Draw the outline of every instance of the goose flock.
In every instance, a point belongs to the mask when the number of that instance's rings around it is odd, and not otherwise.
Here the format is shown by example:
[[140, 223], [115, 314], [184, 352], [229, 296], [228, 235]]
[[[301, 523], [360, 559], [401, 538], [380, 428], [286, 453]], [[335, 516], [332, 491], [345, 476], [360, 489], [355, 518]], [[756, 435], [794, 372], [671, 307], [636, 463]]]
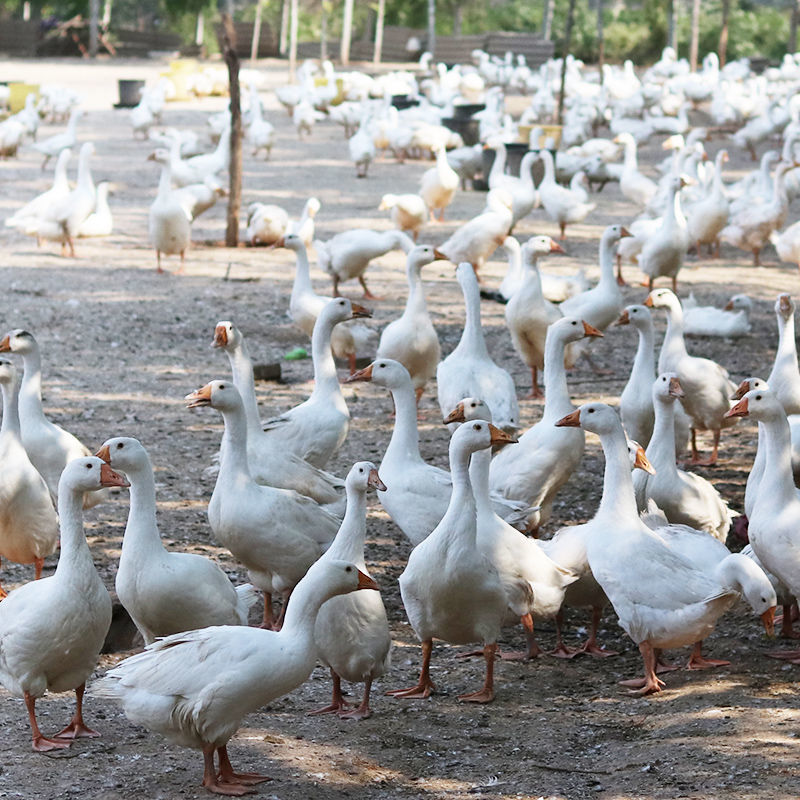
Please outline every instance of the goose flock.
[[[290, 256], [292, 281], [274, 284], [272, 320], [286, 313], [298, 335], [309, 336], [313, 383], [305, 400], [263, 419], [245, 320], [232, 299], [219, 321], [192, 319], [191, 337], [205, 383], [184, 395], [186, 430], [209, 424], [218, 444], [201, 465], [214, 483], [205, 506], [205, 531], [248, 576], [236, 586], [216, 559], [164, 546], [159, 528], [158, 436], [139, 441], [122, 430], [94, 430], [91, 448], [70, 433], [69, 413], [54, 413], [47, 388], [55, 378], [46, 336], [7, 307], [8, 329], [0, 339], [0, 561], [34, 565], [34, 579], [0, 595], [0, 685], [26, 704], [34, 751], [51, 753], [98, 734], [84, 721], [84, 705], [117, 704], [132, 723], [203, 754], [203, 787], [216, 794], [243, 795], [269, 776], [234, 771], [227, 748], [245, 716], [302, 685], [319, 662], [331, 672], [331, 703], [308, 712], [361, 720], [371, 716], [373, 683], [398, 701], [428, 698], [457, 676], [437, 673], [434, 643], [479, 646], [483, 683], [457, 699], [487, 705], [503, 690], [503, 659], [598, 657], [598, 681], [614, 652], [601, 642], [603, 614], [612, 616], [641, 654], [643, 674], [619, 682], [634, 696], [665, 690], [663, 651], [690, 646], [686, 669], [703, 670], [731, 663], [707, 656], [718, 620], [727, 612], [753, 613], [772, 637], [777, 606], [784, 607], [780, 633], [790, 639], [800, 584], [800, 385], [792, 295], [763, 285], [734, 286], [724, 310], [677, 294], [686, 267], [732, 246], [752, 253], [755, 266], [772, 244], [780, 260], [800, 265], [800, 239], [790, 205], [800, 192], [794, 144], [800, 137], [800, 59], [789, 58], [759, 77], [742, 61], [721, 68], [712, 53], [694, 74], [668, 50], [647, 72], [606, 66], [603, 83], [577, 60], [567, 63], [568, 105], [559, 149], [546, 141], [560, 64], [530, 70], [522, 60], [474, 54], [475, 65], [447, 68], [424, 57], [419, 70], [372, 76], [306, 63], [275, 98], [291, 114], [292, 126], [268, 123], [269, 106], [255, 82], [248, 86], [247, 140], [252, 160], [281, 146], [281, 134], [315, 136], [314, 127], [334, 121], [352, 135], [340, 155], [394, 228], [349, 223], [324, 239], [314, 227], [335, 211], [300, 186], [304, 210], [296, 222], [281, 205], [255, 202], [246, 207], [246, 241], [266, 259]], [[224, 192], [230, 133], [225, 117], [206, 126], [219, 134], [214, 148], [202, 153], [188, 130], [158, 129], [167, 91], [160, 81], [131, 113], [133, 129], [161, 170], [147, 222], [159, 273], [162, 255], [178, 255], [191, 280], [191, 226]], [[90, 118], [75, 95], [65, 132], [29, 145], [56, 164], [52, 187], [6, 218], [11, 257], [21, 234], [56, 242], [73, 258], [79, 237], [111, 235], [108, 181], [94, 186], [89, 161], [103, 140], [83, 141]], [[113, 588], [146, 645], [94, 680], [113, 607], [84, 533], [84, 511], [101, 521], [126, 491], [130, 501]], [[371, 491], [411, 550], [395, 587], [376, 583], [370, 555]], [[388, 591], [398, 594], [420, 649], [419, 680], [412, 686], [394, 687], [392, 607], [383, 605]], [[581, 470], [588, 432], [599, 439], [604, 461], [602, 484], [585, 514], [564, 516], [565, 485]], [[557, 264], [613, 191], [588, 193], [589, 182], [619, 183], [614, 218], [590, 244], [597, 254], [568, 275]], [[757, 449], [738, 466], [748, 474], [745, 490], [715, 479], [715, 464], [729, 463], [727, 430], [757, 422]], [[405, 260], [406, 289], [392, 318], [380, 313], [380, 273], [369, 265], [392, 254]], [[746, 361], [760, 296], [774, 301], [773, 365]], [[35, 704], [49, 692], [75, 691], [75, 715], [59, 733], [42, 733]], [[475, 150], [442, 124], [459, 104], [478, 102], [482, 146]], [[485, 150], [494, 150], [485, 209], [465, 219], [460, 204], [473, 187]], [[371, 191], [377, 162], [413, 173], [420, 193]], [[757, 168], [735, 182], [722, 179], [730, 150], [754, 154], [772, 145]], [[366, 409], [387, 389], [392, 399], [391, 435], [366, 429]], [[619, 398], [603, 388], [596, 359], [612, 351], [623, 368]], [[641, 145], [666, 134], [669, 154], [659, 176], [639, 159]], [[713, 339], [738, 340], [737, 381], [710, 355]], [[577, 648], [563, 640], [566, 609], [587, 618], [588, 634]], [[525, 124], [530, 128], [519, 176], [506, 173], [509, 149]], [[456, 335], [444, 331], [435, 291], [448, 283]], [[352, 436], [369, 436], [371, 460], [342, 463]], [[575, 371], [592, 371], [591, 398], [576, 407]], [[495, 290], [490, 263], [499, 249], [508, 259], [507, 274]], [[433, 415], [449, 432], [448, 448], [424, 435]], [[502, 347], [486, 312], [505, 304]], [[505, 111], [504, 99], [523, 94], [527, 106], [517, 120]], [[72, 189], [66, 176], [71, 150], [79, 147], [77, 182]], [[357, 706], [348, 704], [342, 682], [364, 685]], [[624, 285], [629, 263], [640, 267], [644, 287]], [[787, 666], [800, 664], [800, 650], [770, 652]], [[90, 410], [92, 395], [75, 386], [74, 404]], [[540, 633], [553, 625], [556, 647], [545, 652]], [[388, 100], [400, 93], [416, 102], [400, 112]], [[525, 640], [519, 653], [498, 644], [519, 637]], [[700, 112], [714, 125], [691, 126]], [[41, 576], [57, 551], [55, 572]], [[667, 326], [658, 350], [656, 330]]]

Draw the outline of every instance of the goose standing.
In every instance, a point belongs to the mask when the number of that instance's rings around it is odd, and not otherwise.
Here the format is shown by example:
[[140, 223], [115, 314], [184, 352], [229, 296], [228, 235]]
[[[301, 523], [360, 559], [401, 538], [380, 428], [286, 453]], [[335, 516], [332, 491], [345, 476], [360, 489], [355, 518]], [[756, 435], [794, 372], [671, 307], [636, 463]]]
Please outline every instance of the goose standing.
[[480, 294], [476, 275], [470, 264], [462, 263], [457, 268], [456, 275], [464, 296], [466, 315], [462, 336], [457, 346], [438, 366], [436, 370], [438, 401], [444, 417], [466, 396], [477, 396], [482, 398], [490, 408], [496, 425], [503, 430], [513, 431], [519, 428], [519, 410], [514, 383], [508, 372], [500, 367], [491, 359], [485, 341], [480, 318]]
[[445, 209], [451, 204], [459, 185], [459, 176], [448, 164], [445, 147], [435, 148], [436, 165], [423, 173], [420, 180], [420, 194], [429, 210], [431, 222], [436, 220], [435, 212], [438, 211], [438, 220], [443, 222]]
[[[73, 739], [100, 735], [85, 725], [82, 714], [82, 703], [86, 680], [93, 671], [111, 621], [111, 599], [95, 568], [84, 533], [81, 512], [84, 494], [102, 487], [126, 486], [125, 480], [97, 457], [76, 458], [66, 466], [59, 484], [60, 557], [54, 575], [26, 584], [12, 592], [0, 605], [0, 683], [13, 695], [24, 699], [28, 711], [34, 750], [42, 752], [68, 748]], [[76, 710], [70, 724], [52, 737], [42, 735], [36, 720], [34, 703], [49, 690], [55, 692], [76, 691]]]
[[54, 175], [53, 185], [50, 189], [34, 198], [11, 216], [5, 219], [4, 226], [24, 230], [35, 225], [38, 220], [51, 218], [53, 209], [60, 207], [69, 195], [70, 191], [69, 182], [67, 176], [67, 167], [72, 151], [68, 148], [64, 148], [58, 155]]
[[702, 243], [715, 248], [715, 254], [718, 259], [720, 246], [719, 234], [727, 223], [730, 209], [722, 179], [722, 165], [729, 160], [727, 152], [723, 149], [718, 152], [715, 159], [713, 183], [710, 192], [697, 202], [687, 204], [686, 215], [689, 241], [695, 243], [699, 258]]
[[157, 253], [157, 273], [164, 273], [161, 264], [161, 253], [171, 255], [180, 254], [180, 266], [177, 274], [183, 274], [185, 267], [185, 252], [191, 241], [191, 216], [182, 202], [182, 197], [172, 187], [172, 173], [170, 163], [162, 164], [157, 194], [149, 209], [148, 228], [150, 241]]
[[424, 226], [426, 218], [426, 205], [424, 199], [418, 194], [395, 194], [389, 193], [383, 195], [378, 210], [389, 210], [391, 219], [394, 225], [403, 232], [411, 235], [415, 243], [418, 238], [420, 230]]
[[[369, 704], [372, 681], [386, 672], [389, 667], [392, 642], [385, 608], [379, 593], [357, 593], [330, 599], [322, 607], [317, 617], [314, 634], [320, 660], [330, 668], [333, 684], [332, 704], [311, 714], [337, 712], [342, 718], [364, 719], [372, 715]], [[372, 462], [357, 462], [351, 469], [346, 480], [347, 508], [342, 524], [332, 544], [320, 560], [326, 562], [337, 560], [353, 563], [362, 574], [369, 576], [364, 559], [366, 528], [366, 494], [369, 488], [385, 491], [386, 487], [381, 480], [377, 470]], [[364, 683], [364, 694], [360, 706], [348, 712], [341, 692], [341, 678], [351, 682]]]
[[371, 116], [367, 114], [362, 117], [358, 130], [348, 140], [349, 155], [356, 168], [356, 178], [366, 178], [370, 164], [375, 159], [376, 151], [371, 134], [369, 132], [369, 128], [371, 124]]
[[[236, 626], [218, 626], [175, 635], [155, 642], [144, 651], [121, 662], [94, 688], [94, 694], [116, 700], [132, 722], [164, 735], [178, 745], [202, 750], [204, 759], [203, 787], [216, 794], [242, 795], [250, 791], [248, 787], [270, 779], [266, 776], [234, 772], [227, 753], [227, 743], [236, 732], [244, 716], [295, 689], [308, 679], [316, 663], [317, 652], [314, 636], [316, 619], [322, 605], [334, 596], [362, 589], [377, 589], [376, 583], [348, 562], [335, 561], [314, 564], [299, 584], [287, 610], [285, 624], [279, 632]], [[215, 751], [219, 762], [219, 771], [215, 765]]]
[[[0, 358], [0, 388], [3, 400], [3, 414], [0, 429], [0, 463], [3, 467], [0, 477], [0, 508], [4, 509], [0, 517], [0, 556], [17, 563], [35, 563], [35, 578], [40, 579], [45, 557], [55, 551], [58, 540], [58, 521], [47, 484], [31, 462], [22, 443], [18, 411], [19, 377], [12, 363]], [[0, 600], [7, 596], [0, 586]]]
[[97, 186], [94, 211], [78, 226], [77, 235], [80, 238], [109, 236], [113, 229], [113, 217], [108, 202], [108, 197], [110, 190], [110, 183], [104, 181]]
[[186, 396], [188, 408], [211, 406], [222, 414], [225, 424], [218, 477], [208, 508], [208, 519], [215, 536], [248, 570], [251, 582], [265, 594], [263, 627], [272, 627], [272, 592], [279, 592], [288, 598], [293, 589], [334, 538], [339, 526], [339, 519], [308, 498], [286, 490], [260, 485], [252, 479], [247, 460], [247, 421], [241, 397], [234, 384], [217, 380]]
[[775, 305], [775, 312], [778, 324], [779, 340], [774, 363], [767, 382], [788, 415], [800, 415], [800, 375], [795, 338], [794, 303], [790, 295], [783, 293], [778, 296]]
[[127, 437], [116, 437], [106, 441], [96, 455], [113, 469], [123, 471], [130, 484], [130, 509], [123, 539], [115, 586], [118, 597], [148, 645], [160, 637], [213, 625], [246, 625], [248, 608], [256, 601], [256, 591], [248, 584], [234, 588], [228, 577], [217, 564], [201, 555], [167, 551], [162, 543], [156, 519], [156, 496], [153, 469], [147, 452], [138, 440]]
[[538, 188], [541, 203], [548, 217], [559, 225], [561, 240], [566, 238], [566, 225], [583, 222], [591, 211], [596, 208], [596, 204], [585, 202], [581, 194], [559, 185], [556, 181], [554, 164], [552, 154], [547, 150], [540, 150], [539, 157], [544, 163], [544, 176]]
[[83, 112], [76, 108], [70, 114], [66, 131], [52, 136], [33, 144], [33, 148], [43, 154], [45, 157], [41, 168], [44, 169], [51, 158], [56, 157], [65, 149], [74, 147], [77, 142], [77, 124]]
[[[42, 405], [41, 376], [41, 356], [39, 346], [33, 334], [17, 328], [5, 335], [0, 341], [0, 353], [9, 352], [22, 356], [23, 364], [23, 375], [19, 395], [19, 414], [22, 442], [30, 460], [44, 479], [53, 498], [57, 500], [60, 477], [67, 463], [76, 458], [91, 455], [90, 451], [74, 436], [46, 418]], [[109, 493], [93, 491], [86, 494], [84, 508], [90, 508], [107, 499]]]
[[420, 272], [423, 266], [441, 258], [442, 254], [429, 245], [414, 246], [408, 254], [406, 268], [409, 290], [405, 308], [400, 318], [390, 323], [382, 332], [377, 352], [377, 358], [388, 358], [400, 362], [408, 371], [414, 385], [418, 405], [427, 382], [435, 375], [441, 354], [438, 336], [429, 316]]
[[656, 193], [658, 188], [657, 184], [639, 171], [637, 157], [637, 142], [630, 133], [622, 132], [615, 137], [614, 142], [624, 145], [624, 165], [620, 180], [620, 190], [627, 199], [641, 207], [646, 207]]
[[477, 547], [477, 510], [469, 473], [470, 455], [493, 445], [515, 441], [512, 437], [484, 421], [475, 420], [459, 427], [452, 435], [449, 449], [453, 490], [445, 516], [427, 538], [414, 548], [400, 580], [401, 597], [410, 623], [422, 645], [422, 666], [417, 686], [390, 692], [393, 696], [407, 698], [426, 698], [435, 688], [429, 674], [434, 637], [455, 644], [483, 643], [486, 674], [483, 688], [473, 693], [460, 695], [459, 699], [467, 702], [486, 703], [494, 700], [493, 677], [496, 642], [507, 607], [506, 596], [497, 571]]
[[[681, 304], [676, 295], [667, 288], [651, 291], [645, 302], [646, 307], [666, 308], [667, 314], [667, 328], [658, 361], [658, 373], [672, 372], [676, 374], [685, 393], [682, 403], [686, 412], [691, 419], [691, 463], [712, 466], [717, 460], [721, 429], [735, 423], [735, 419], [725, 418], [730, 405], [729, 399], [736, 389], [724, 368], [709, 359], [695, 357], [688, 354], [683, 335], [683, 320]], [[696, 430], [711, 430], [714, 438], [712, 454], [706, 461], [701, 460], [696, 445]]]

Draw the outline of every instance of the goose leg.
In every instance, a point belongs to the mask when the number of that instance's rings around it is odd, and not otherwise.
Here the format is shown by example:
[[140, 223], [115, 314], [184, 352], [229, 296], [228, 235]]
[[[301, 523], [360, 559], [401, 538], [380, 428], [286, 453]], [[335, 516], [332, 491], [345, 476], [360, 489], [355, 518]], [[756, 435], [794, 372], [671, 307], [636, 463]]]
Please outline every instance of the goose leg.
[[387, 695], [409, 699], [423, 699], [429, 697], [431, 693], [435, 690], [435, 685], [431, 680], [429, 674], [430, 663], [432, 654], [432, 640], [429, 639], [422, 642], [422, 665], [419, 678], [417, 685], [408, 689], [393, 690], [386, 692]]
[[574, 658], [580, 651], [576, 649], [567, 647], [563, 641], [562, 635], [563, 613], [560, 609], [555, 619], [557, 639], [556, 647], [547, 653], [558, 658], [569, 659]]
[[366, 284], [363, 274], [358, 277], [359, 282], [362, 287], [364, 292], [363, 295], [364, 299], [375, 300], [381, 300], [382, 298], [374, 295], [371, 293]]
[[333, 289], [332, 296], [337, 297], [341, 296], [339, 290], [339, 279], [337, 275], [333, 275], [332, 279], [333, 285]]
[[372, 712], [369, 706], [369, 702], [372, 680], [372, 676], [367, 676], [365, 683], [364, 693], [361, 704], [355, 709], [341, 713], [338, 716], [343, 719], [353, 719], [360, 720], [365, 719], [371, 716]]
[[424, 387], [418, 387], [415, 391], [415, 397], [417, 409], [419, 406], [419, 404], [424, 391]]
[[540, 388], [538, 384], [538, 367], [531, 367], [532, 383], [532, 387], [531, 391], [526, 397], [530, 399], [534, 399], [543, 397], [543, 393]]
[[754, 266], [761, 266], [760, 261], [760, 248], [754, 248], [753, 250]]
[[783, 611], [781, 623], [781, 638], [788, 639], [800, 638], [800, 634], [794, 632], [793, 625], [796, 603], [785, 605], [783, 605]]
[[520, 620], [524, 628], [527, 645], [526, 651], [506, 653], [501, 653], [501, 659], [513, 661], [522, 660], [531, 660], [543, 654], [543, 652], [536, 641], [534, 631], [534, 625], [532, 615], [529, 613], [522, 616]]
[[690, 670], [700, 670], [707, 669], [719, 666], [725, 666], [730, 665], [731, 661], [712, 659], [706, 659], [702, 654], [702, 641], [695, 642], [695, 644], [686, 668]]
[[351, 352], [348, 356], [348, 364], [351, 376], [357, 371], [356, 366], [356, 354]]
[[482, 689], [472, 693], [461, 695], [458, 697], [459, 701], [477, 703], [489, 703], [494, 699], [493, 684], [494, 661], [497, 648], [497, 643], [484, 645], [484, 656], [486, 665], [485, 680]]
[[161, 254], [160, 250], [156, 250], [157, 256], [157, 273], [162, 274], [163, 274], [164, 271], [161, 266]]
[[256, 773], [236, 773], [233, 769], [228, 755], [226, 746], [217, 748], [220, 769], [217, 778], [221, 783], [237, 785], [248, 786], [272, 780], [269, 776]]
[[212, 793], [228, 796], [240, 796], [254, 792], [241, 784], [225, 784], [220, 782], [217, 775], [214, 763], [214, 756], [215, 748], [213, 744], [209, 744], [203, 746], [204, 770], [203, 779], [201, 785], [207, 790]]
[[31, 696], [28, 692], [24, 692], [24, 698], [29, 717], [29, 721], [32, 733], [32, 747], [34, 751], [41, 752], [47, 752], [58, 749], [65, 749], [71, 747], [71, 742], [65, 741], [58, 741], [44, 736], [40, 730], [35, 715], [35, 698]]
[[332, 680], [332, 700], [330, 705], [313, 711], [307, 712], [307, 715], [318, 715], [343, 711], [348, 705], [342, 696], [341, 687], [341, 678], [331, 667], [330, 669]]
[[274, 620], [272, 606], [272, 594], [269, 592], [263, 592], [264, 598], [264, 603], [262, 621], [259, 627], [268, 630], [273, 630]]
[[678, 290], [677, 287], [677, 276], [672, 276], [671, 280], [673, 293], [677, 294]]
[[[0, 585], [0, 600], [1, 600], [8, 596], [7, 591], [6, 593]], [[0, 566], [2, 562], [0, 558]]]
[[597, 644], [597, 633], [600, 621], [601, 611], [600, 607], [592, 607], [592, 615], [590, 633], [589, 637], [581, 648], [576, 652], [581, 653], [586, 653], [595, 657], [610, 657], [620, 654], [616, 651], [608, 650]]
[[185, 270], [185, 249], [180, 252], [180, 265], [177, 274], [184, 274]]
[[99, 738], [101, 734], [91, 729], [85, 724], [82, 714], [82, 706], [85, 689], [85, 683], [75, 688], [76, 702], [76, 709], [73, 717], [69, 724], [62, 730], [54, 735], [55, 739]]
[[644, 662], [645, 678], [620, 681], [620, 685], [635, 687], [627, 693], [631, 695], [640, 696], [660, 692], [665, 684], [657, 676], [655, 672], [656, 660], [656, 655], [653, 647], [649, 642], [645, 641], [638, 645]]
[[37, 558], [34, 560], [35, 570], [35, 580], [39, 580], [41, 577], [44, 564], [44, 558]]
[[617, 255], [616, 259], [617, 265], [616, 279], [619, 286], [625, 286], [626, 284], [622, 272], [622, 260], [621, 256]]
[[716, 465], [718, 458], [719, 443], [721, 431], [718, 429], [713, 431], [713, 446], [711, 455], [705, 459], [701, 459], [697, 448], [695, 439], [696, 435], [695, 429], [691, 429], [691, 433], [692, 455], [689, 463], [694, 465], [711, 466]]

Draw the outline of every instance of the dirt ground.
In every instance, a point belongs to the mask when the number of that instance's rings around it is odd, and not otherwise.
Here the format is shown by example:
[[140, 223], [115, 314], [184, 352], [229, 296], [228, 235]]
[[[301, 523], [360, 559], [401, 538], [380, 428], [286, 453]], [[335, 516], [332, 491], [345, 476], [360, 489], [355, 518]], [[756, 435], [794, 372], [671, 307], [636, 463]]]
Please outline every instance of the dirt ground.
[[[374, 717], [361, 723], [304, 714], [328, 701], [330, 681], [321, 667], [301, 689], [248, 717], [229, 747], [235, 766], [273, 775], [258, 793], [265, 798], [484, 798], [728, 798], [769, 800], [799, 796], [797, 668], [764, 657], [770, 647], [757, 620], [741, 605], [723, 618], [706, 645], [709, 656], [729, 658], [732, 666], [712, 671], [670, 673], [663, 694], [639, 700], [621, 695], [616, 681], [639, 673], [639, 654], [608, 611], [601, 636], [618, 658], [498, 664], [495, 703], [481, 708], [459, 705], [455, 696], [479, 686], [483, 662], [456, 660], [458, 648], [436, 645], [432, 673], [439, 691], [427, 701], [400, 701], [382, 693], [415, 681], [421, 652], [402, 609], [396, 582], [411, 548], [371, 496], [367, 562], [383, 590], [395, 641], [392, 670], [374, 686]], [[86, 113], [78, 137], [95, 142], [94, 179], [114, 181], [115, 234], [105, 240], [79, 242], [75, 260], [60, 257], [58, 250], [0, 227], [0, 325], [34, 331], [43, 350], [45, 405], [49, 415], [94, 448], [113, 435], [134, 435], [148, 447], [157, 471], [160, 527], [168, 547], [213, 555], [238, 584], [245, 573], [212, 539], [204, 512], [214, 484], [202, 474], [218, 446], [222, 425], [215, 411], [186, 411], [182, 397], [208, 380], [228, 375], [227, 359], [209, 346], [217, 319], [232, 319], [243, 331], [257, 361], [269, 362], [308, 340], [286, 318], [294, 262], [287, 251], [211, 246], [224, 236], [224, 207], [218, 206], [195, 223], [186, 276], [158, 275], [147, 239], [147, 214], [159, 174], [147, 157], [152, 145], [132, 139], [126, 111], [114, 110], [117, 78], [154, 78], [165, 63], [0, 62], [0, 78], [67, 84], [84, 92]], [[117, 707], [89, 697], [86, 720], [104, 734], [51, 758], [32, 753], [24, 705], [0, 689], [0, 798], [199, 798], [202, 759], [128, 723]], [[389, 228], [388, 218], [376, 209], [383, 191], [414, 191], [426, 163], [373, 163], [368, 180], [356, 180], [340, 127], [322, 122], [303, 143], [267, 88], [285, 80], [284, 67], [265, 61], [267, 82], [262, 95], [279, 137], [270, 162], [245, 157], [244, 202], [275, 201], [296, 216], [311, 193], [323, 203], [316, 228], [321, 239], [354, 226]], [[799, 292], [796, 267], [778, 264], [770, 247], [765, 268], [752, 269], [745, 254], [724, 247], [720, 261], [690, 258], [680, 276], [681, 292], [718, 306], [740, 290], [754, 297], [753, 333], [744, 340], [696, 340], [691, 350], [724, 363], [734, 379], [768, 373], [777, 338], [772, 304], [778, 291]], [[391, 430], [389, 395], [377, 387], [344, 387], [353, 417], [349, 438], [329, 468], [343, 476], [355, 459], [379, 461]], [[565, 256], [547, 260], [546, 269], [569, 274], [583, 264], [597, 278], [597, 244], [604, 225], [632, 219], [635, 209], [609, 184], [585, 224], [570, 227]], [[614, 375], [598, 378], [581, 367], [568, 380], [575, 401], [616, 400], [627, 378], [637, 340], [632, 329], [611, 329], [594, 351]], [[596, 438], [589, 436], [582, 466], [559, 496], [548, 531], [590, 518], [600, 496], [603, 464]], [[738, 511], [755, 445], [755, 427], [745, 422], [724, 434], [720, 466], [703, 471]], [[127, 512], [124, 490], [110, 502], [86, 513], [87, 534], [100, 572], [111, 591]], [[442, 262], [425, 272], [428, 301], [446, 353], [456, 344], [463, 320], [463, 304], [450, 266]], [[50, 185], [36, 152], [25, 146], [18, 159], [0, 162], [0, 218]], [[395, 252], [369, 267], [369, 286], [387, 299], [372, 304], [377, 327], [398, 315], [405, 298], [404, 258]], [[284, 382], [257, 384], [264, 417], [301, 402], [311, 390], [312, 364], [308, 360], [282, 362]], [[483, 319], [492, 354], [513, 375], [522, 396], [530, 389], [529, 374], [513, 351], [499, 304], [483, 303]], [[421, 447], [427, 460], [445, 466], [448, 440], [432, 390], [422, 402]], [[482, 209], [484, 194], [459, 193], [444, 224], [426, 227], [422, 240], [440, 244], [457, 225]], [[223, 98], [168, 105], [163, 122], [204, 131], [206, 113], [224, 108]], [[51, 694], [37, 704], [44, 731], [60, 728], [71, 714], [73, 697]], [[519, 225], [519, 237], [558, 232], [539, 210]], [[8, 589], [31, 579], [33, 568], [4, 563], [1, 576]], [[586, 618], [568, 613], [567, 639], [572, 645], [585, 635]], [[496, 286], [506, 267], [499, 254], [485, 269], [486, 284]], [[539, 419], [541, 402], [520, 403], [525, 428]], [[636, 270], [629, 269], [628, 301], [644, 300]], [[733, 146], [729, 179], [752, 167]], [[657, 140], [642, 150], [642, 163], [649, 166], [662, 157]], [[129, 653], [115, 653], [101, 658], [98, 675]], [[519, 647], [520, 630], [507, 630], [501, 643]], [[328, 293], [327, 276], [314, 271], [315, 288]], [[553, 628], [540, 626], [542, 645], [553, 645]], [[358, 298], [357, 284], [345, 284], [345, 293]], [[789, 222], [800, 216], [800, 203], [793, 204]], [[726, 142], [715, 140], [708, 145], [712, 155]], [[58, 129], [44, 124], [40, 137]]]

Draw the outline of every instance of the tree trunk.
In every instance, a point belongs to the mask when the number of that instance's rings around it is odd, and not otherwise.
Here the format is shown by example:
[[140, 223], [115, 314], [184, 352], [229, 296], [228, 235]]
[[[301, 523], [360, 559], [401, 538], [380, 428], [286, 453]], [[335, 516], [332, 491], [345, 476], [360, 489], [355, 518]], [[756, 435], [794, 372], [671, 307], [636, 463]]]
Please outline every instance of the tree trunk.
[[90, 57], [96, 57], [98, 50], [99, 9], [99, 0], [90, 0], [89, 5], [89, 37], [88, 48]]
[[427, 27], [427, 51], [431, 53], [432, 56], [435, 56], [436, 42], [436, 0], [428, 0], [427, 5], [428, 18]]
[[569, 3], [566, 22], [565, 36], [562, 57], [562, 64], [558, 105], [557, 114], [557, 124], [562, 125], [565, 95], [565, 89], [567, 66], [567, 58], [570, 51], [575, 8], [576, 0], [569, 0]]
[[718, 49], [719, 67], [724, 67], [726, 63], [729, 28], [730, 0], [722, 0], [721, 11], [721, 28]]
[[548, 41], [551, 39], [551, 34], [553, 11], [553, 4], [554, 0], [544, 0], [542, 20], [542, 38]]
[[290, 0], [283, 0], [282, 7], [279, 40], [279, 55], [283, 56], [287, 54], [288, 44], [289, 12]]
[[600, 81], [601, 86], [603, 83], [604, 52], [604, 0], [597, 0], [597, 36], [598, 58], [598, 65]]
[[453, 36], [459, 36], [462, 34], [463, 14], [462, 6], [460, 0], [457, 0], [456, 4], [453, 10]]
[[668, 21], [668, 45], [674, 50], [676, 55], [678, 50], [678, 33], [679, 11], [679, 0], [670, 0], [669, 4]]
[[231, 125], [230, 131], [229, 190], [225, 243], [228, 248], [238, 246], [239, 219], [241, 203], [242, 177], [242, 129], [239, 74], [239, 60], [236, 50], [236, 37], [231, 13], [222, 13], [223, 39], [223, 57], [228, 68], [229, 80], [230, 108]]
[[788, 47], [788, 52], [792, 54], [797, 51], [797, 40], [798, 26], [800, 22], [800, 0], [796, 0], [793, 4], [790, 20], [790, 31]]
[[289, 64], [290, 82], [294, 83], [296, 79], [296, 75], [298, 35], [299, 15], [299, 5], [298, 0], [291, 0], [289, 32]]
[[256, 10], [251, 45], [250, 59], [254, 62], [258, 59], [258, 55], [261, 31], [262, 23], [262, 0], [256, 0]]
[[699, 33], [700, 11], [701, 0], [693, 0], [692, 5], [691, 28], [689, 55], [690, 68], [691, 72], [696, 72], [698, 63]]
[[343, 66], [349, 64], [350, 50], [352, 31], [353, 10], [354, 0], [345, 0], [344, 4], [340, 55], [340, 60]]
[[112, 7], [112, 0], [105, 0], [103, 7], [102, 19], [101, 20], [103, 30], [107, 33], [110, 26], [111, 21]]
[[327, 38], [327, 17], [328, 19], [326, 4], [326, 0], [322, 0], [320, 14], [320, 58], [322, 62], [328, 59]]
[[204, 15], [201, 10], [197, 15], [196, 24], [195, 39], [195, 43], [198, 47], [202, 46], [204, 39]]
[[373, 60], [373, 64], [377, 65], [381, 62], [383, 35], [384, 29], [385, 7], [386, 0], [379, 0], [375, 32]]

